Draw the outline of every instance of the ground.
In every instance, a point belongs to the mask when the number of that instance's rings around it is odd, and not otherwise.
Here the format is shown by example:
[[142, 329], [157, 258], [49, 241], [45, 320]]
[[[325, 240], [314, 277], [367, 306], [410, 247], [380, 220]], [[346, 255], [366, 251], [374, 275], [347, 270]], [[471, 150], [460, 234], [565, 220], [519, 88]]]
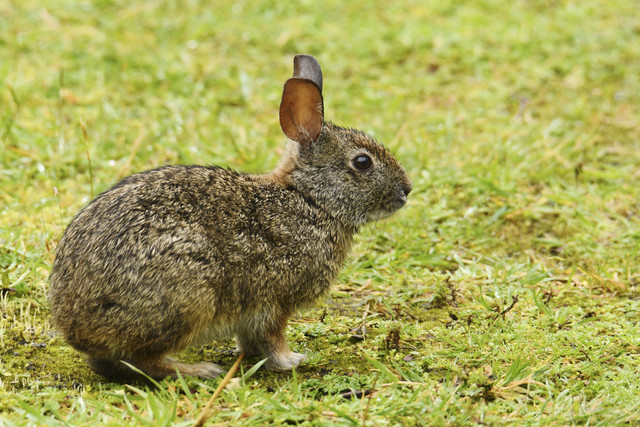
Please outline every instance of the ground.
[[[215, 404], [211, 423], [474, 425], [480, 424], [605, 425], [640, 423], [640, 249], [640, 25], [634, 0], [419, 2], [269, 2], [81, 1], [8, 1], [0, 6], [0, 425], [47, 424], [192, 424], [221, 380], [167, 379], [154, 387], [111, 383], [91, 372], [81, 357], [50, 327], [46, 281], [63, 231], [75, 213], [98, 193], [129, 174], [165, 164], [217, 164], [252, 173], [274, 168], [285, 145], [277, 120], [279, 98], [296, 52], [314, 54], [323, 66], [326, 118], [373, 134], [396, 154], [415, 184], [407, 206], [392, 217], [364, 228], [329, 298], [292, 318], [287, 331], [292, 348], [310, 356], [294, 373], [271, 373], [260, 369], [259, 359], [248, 359]], [[189, 361], [213, 361], [229, 369], [235, 359], [231, 340], [194, 348], [177, 357]]]

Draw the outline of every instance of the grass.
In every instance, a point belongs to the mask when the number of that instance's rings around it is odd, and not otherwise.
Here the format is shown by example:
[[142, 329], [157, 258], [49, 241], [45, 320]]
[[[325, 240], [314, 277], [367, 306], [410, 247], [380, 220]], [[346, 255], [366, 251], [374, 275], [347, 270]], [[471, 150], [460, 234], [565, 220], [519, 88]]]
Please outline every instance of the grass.
[[[474, 425], [478, 424], [605, 425], [640, 423], [640, 163], [640, 31], [635, 0], [419, 2], [262, 2], [86, 1], [8, 1], [0, 5], [0, 425], [193, 424], [220, 380], [200, 381], [190, 378], [162, 382], [156, 389], [110, 383], [88, 370], [83, 361], [51, 328], [45, 296], [56, 244], [72, 216], [95, 195], [126, 175], [164, 164], [185, 163], [219, 164], [250, 172], [267, 171], [277, 163], [284, 139], [276, 119], [279, 98], [295, 52], [315, 54], [324, 68], [326, 117], [371, 133], [393, 150], [415, 182], [408, 206], [390, 219], [365, 228], [329, 299], [292, 319], [287, 333], [293, 349], [309, 353], [309, 360], [294, 373], [274, 374], [256, 368], [257, 359], [244, 360], [237, 381], [220, 396], [211, 423]], [[235, 359], [230, 340], [186, 351], [184, 360], [211, 360], [229, 368]]]

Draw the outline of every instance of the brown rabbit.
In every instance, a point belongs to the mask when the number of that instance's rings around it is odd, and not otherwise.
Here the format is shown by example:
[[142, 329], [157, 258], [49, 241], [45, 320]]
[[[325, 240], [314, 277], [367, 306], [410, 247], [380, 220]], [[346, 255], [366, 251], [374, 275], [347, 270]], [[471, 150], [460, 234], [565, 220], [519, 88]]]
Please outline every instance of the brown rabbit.
[[292, 370], [305, 356], [288, 350], [284, 334], [288, 317], [297, 309], [309, 305], [327, 293], [345, 259], [355, 233], [365, 222], [387, 217], [404, 205], [412, 183], [392, 154], [364, 133], [323, 122], [322, 71], [313, 56], [297, 55], [294, 61], [294, 76], [285, 83], [280, 110], [281, 129], [292, 140], [279, 166], [269, 174], [250, 175], [216, 167], [190, 166], [167, 166], [127, 177], [92, 201], [74, 217], [60, 241], [50, 279], [50, 301], [54, 323], [71, 345], [88, 355], [88, 362], [94, 371], [112, 378], [127, 379], [136, 375], [120, 360], [124, 360], [154, 378], [176, 375], [176, 368], [184, 375], [211, 378], [223, 371], [212, 363], [183, 364], [168, 358], [168, 354], [220, 337], [235, 336], [239, 351], [269, 358], [265, 366], [272, 370]]

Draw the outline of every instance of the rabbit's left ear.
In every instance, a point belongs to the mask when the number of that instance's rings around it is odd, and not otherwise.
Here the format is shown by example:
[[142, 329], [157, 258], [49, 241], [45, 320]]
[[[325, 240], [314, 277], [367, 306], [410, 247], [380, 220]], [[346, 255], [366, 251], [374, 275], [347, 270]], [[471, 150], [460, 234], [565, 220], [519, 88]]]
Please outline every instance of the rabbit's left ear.
[[285, 83], [280, 109], [280, 122], [283, 132], [291, 139], [303, 145], [312, 144], [318, 137], [322, 129], [323, 121], [322, 74], [319, 64], [311, 55], [297, 55], [294, 60], [294, 76]]

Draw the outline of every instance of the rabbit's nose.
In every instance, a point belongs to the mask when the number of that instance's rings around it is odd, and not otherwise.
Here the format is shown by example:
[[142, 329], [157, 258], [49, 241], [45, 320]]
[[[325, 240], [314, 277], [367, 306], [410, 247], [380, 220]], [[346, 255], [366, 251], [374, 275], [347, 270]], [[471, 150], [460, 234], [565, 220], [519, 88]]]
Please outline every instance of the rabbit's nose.
[[401, 184], [401, 188], [399, 189], [398, 194], [399, 199], [403, 205], [406, 203], [408, 194], [411, 192], [412, 188], [411, 182], [408, 180]]
[[405, 197], [409, 195], [409, 194], [412, 190], [412, 184], [410, 180], [408, 179], [406, 179], [402, 186], [402, 190], [404, 193]]

